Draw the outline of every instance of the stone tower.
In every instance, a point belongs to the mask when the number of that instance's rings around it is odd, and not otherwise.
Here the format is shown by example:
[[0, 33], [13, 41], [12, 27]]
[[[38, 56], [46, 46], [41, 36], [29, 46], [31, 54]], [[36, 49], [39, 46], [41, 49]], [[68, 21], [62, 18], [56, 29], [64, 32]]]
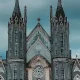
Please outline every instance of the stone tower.
[[52, 63], [52, 67], [51, 65], [52, 69], [52, 80], [71, 80], [71, 75], [70, 77], [71, 73], [70, 69], [71, 71], [70, 67], [71, 69], [70, 61], [71, 57], [71, 53], [69, 47], [69, 22], [67, 21], [67, 17], [66, 17], [63, 9], [61, 0], [58, 0], [58, 3], [56, 12], [55, 17], [53, 17], [52, 10], [52, 5], [50, 8], [50, 16], [51, 30], [51, 55], [52, 59], [51, 57]]
[[26, 56], [26, 24], [27, 20], [26, 13], [26, 8], [25, 6], [24, 13], [24, 17], [23, 19], [20, 11], [19, 2], [18, 0], [15, 0], [15, 6], [13, 11], [12, 16], [10, 19], [9, 23], [8, 24], [8, 49], [6, 57], [7, 61], [7, 66], [6, 71], [7, 75], [6, 73], [6, 79], [9, 80], [25, 80], [25, 74], [24, 76], [25, 72], [25, 64], [24, 64], [26, 60], [24, 59], [26, 59], [25, 54]]

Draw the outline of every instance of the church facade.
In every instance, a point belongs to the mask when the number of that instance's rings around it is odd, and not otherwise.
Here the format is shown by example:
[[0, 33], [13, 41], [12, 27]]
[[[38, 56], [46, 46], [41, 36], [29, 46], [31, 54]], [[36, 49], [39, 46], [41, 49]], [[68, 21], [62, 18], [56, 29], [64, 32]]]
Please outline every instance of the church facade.
[[9, 22], [8, 23], [8, 49], [6, 53], [6, 60], [1, 60], [0, 63], [0, 80], [80, 80], [80, 64], [79, 62], [80, 60], [76, 58], [77, 59], [72, 59], [71, 56], [71, 52], [69, 44], [69, 23], [67, 20], [67, 18], [63, 9], [62, 2], [61, 0], [58, 0], [58, 3], [55, 16], [53, 16], [53, 13], [52, 6], [50, 6], [50, 35], [47, 33], [41, 25], [40, 22], [40, 18], [37, 19], [38, 21], [37, 25], [35, 27], [28, 36], [26, 33], [27, 28], [26, 23], [27, 25], [27, 9], [25, 5], [24, 10], [24, 18], [22, 17], [19, 5], [19, 0], [15, 0], [15, 6], [11, 17]]

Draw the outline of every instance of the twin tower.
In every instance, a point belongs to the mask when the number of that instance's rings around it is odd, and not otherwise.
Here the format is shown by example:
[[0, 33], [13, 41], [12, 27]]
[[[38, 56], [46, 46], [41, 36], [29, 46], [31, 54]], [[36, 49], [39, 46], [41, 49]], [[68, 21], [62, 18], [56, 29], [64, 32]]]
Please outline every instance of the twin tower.
[[50, 29], [51, 35], [49, 36], [45, 30], [43, 28], [39, 22], [38, 23], [33, 31], [27, 36], [26, 35], [27, 25], [26, 27], [27, 19], [27, 12], [26, 7], [25, 5], [24, 12], [24, 18], [22, 18], [22, 17], [19, 5], [19, 0], [15, 0], [15, 6], [12, 15], [8, 24], [8, 50], [6, 54], [6, 64], [7, 62], [6, 71], [6, 80], [71, 80], [71, 52], [69, 48], [69, 22], [67, 21], [67, 17], [66, 17], [63, 9], [61, 0], [58, 0], [58, 4], [55, 16], [53, 17], [52, 5], [50, 8]]

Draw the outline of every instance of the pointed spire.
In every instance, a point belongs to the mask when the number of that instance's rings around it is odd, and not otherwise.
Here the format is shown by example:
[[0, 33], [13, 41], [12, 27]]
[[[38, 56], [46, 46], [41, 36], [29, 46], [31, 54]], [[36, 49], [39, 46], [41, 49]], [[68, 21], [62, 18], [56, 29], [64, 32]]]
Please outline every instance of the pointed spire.
[[19, 6], [19, 0], [16, 0], [15, 2], [15, 6]]
[[53, 14], [52, 6], [50, 6], [50, 22], [52, 22]]
[[62, 1], [60, 0], [58, 0], [58, 6], [61, 7], [62, 5]]
[[56, 16], [58, 20], [61, 15], [64, 19], [65, 15], [62, 5], [62, 1], [60, 0], [58, 0], [58, 4], [56, 12]]
[[19, 4], [19, 0], [15, 0], [15, 5], [14, 10], [12, 15], [14, 18], [17, 14], [18, 17], [21, 17], [21, 14]]
[[25, 5], [24, 10], [24, 21], [27, 22], [27, 7]]

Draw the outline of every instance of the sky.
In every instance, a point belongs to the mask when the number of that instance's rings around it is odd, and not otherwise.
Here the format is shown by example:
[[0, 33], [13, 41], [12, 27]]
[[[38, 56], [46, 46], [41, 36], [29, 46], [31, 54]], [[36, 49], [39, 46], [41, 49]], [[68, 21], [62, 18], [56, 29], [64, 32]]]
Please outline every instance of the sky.
[[[43, 27], [48, 33], [49, 35], [50, 33], [50, 20], [49, 15], [50, 17], [50, 7], [52, 4], [53, 8], [53, 16], [55, 16], [55, 14], [57, 6], [57, 1], [59, 0], [19, 0], [21, 12], [23, 17], [24, 15], [24, 7], [26, 4], [27, 8], [27, 20], [28, 18], [27, 25], [27, 34], [29, 34], [36, 25], [37, 23], [37, 19], [39, 16], [41, 20], [40, 22]], [[64, 11], [67, 17], [69, 22], [70, 32], [69, 40], [70, 42], [70, 47], [72, 54], [72, 58], [75, 58], [77, 54], [79, 59], [80, 57], [80, 0], [62, 0], [62, 3]], [[6, 52], [8, 49], [8, 23], [12, 14], [14, 8], [15, 2], [15, 0], [0, 0], [0, 57], [1, 55], [4, 60], [6, 57]]]

